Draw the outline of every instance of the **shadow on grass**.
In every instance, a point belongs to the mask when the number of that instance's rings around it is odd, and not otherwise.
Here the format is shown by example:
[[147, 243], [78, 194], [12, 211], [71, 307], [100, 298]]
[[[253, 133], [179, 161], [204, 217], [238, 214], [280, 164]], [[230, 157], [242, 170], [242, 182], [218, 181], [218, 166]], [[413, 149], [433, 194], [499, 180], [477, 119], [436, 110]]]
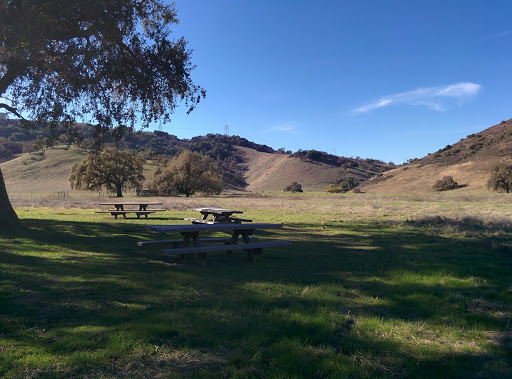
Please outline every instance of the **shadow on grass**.
[[[395, 376], [503, 376], [511, 373], [510, 320], [512, 316], [509, 270], [512, 260], [508, 246], [510, 235], [502, 235], [500, 248], [489, 246], [483, 225], [476, 233], [465, 236], [446, 235], [421, 225], [367, 224], [328, 225], [324, 230], [315, 225], [299, 224], [278, 233], [263, 231], [256, 233], [263, 239], [276, 237], [293, 241], [292, 248], [265, 251], [255, 264], [248, 263], [244, 254], [212, 254], [207, 269], [199, 269], [190, 262], [161, 257], [157, 250], [142, 250], [135, 245], [139, 239], [156, 239], [139, 224], [72, 222], [44, 220], [24, 220], [31, 230], [3, 236], [0, 254], [2, 273], [0, 307], [0, 345], [5, 346], [0, 375], [16, 375], [32, 369], [49, 376], [100, 375], [157, 376], [170, 370], [178, 376], [295, 376], [310, 377], [386, 375]], [[478, 346], [459, 347], [470, 339], [465, 337], [465, 331], [492, 336]], [[43, 358], [27, 360], [26, 355]], [[46, 364], [44, 357], [57, 363]], [[443, 337], [443, 331], [453, 333]]]

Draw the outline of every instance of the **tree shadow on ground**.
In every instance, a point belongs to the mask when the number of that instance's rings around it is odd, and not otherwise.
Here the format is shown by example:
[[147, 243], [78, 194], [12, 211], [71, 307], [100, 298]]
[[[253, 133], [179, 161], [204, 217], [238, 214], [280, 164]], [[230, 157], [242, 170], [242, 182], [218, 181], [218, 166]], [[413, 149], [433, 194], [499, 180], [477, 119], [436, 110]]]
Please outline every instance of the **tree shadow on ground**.
[[[428, 376], [502, 376], [511, 374], [512, 352], [509, 326], [512, 312], [508, 273], [512, 258], [507, 246], [511, 240], [508, 227], [498, 224], [506, 233], [501, 236], [502, 245], [498, 249], [488, 245], [485, 226], [471, 227], [463, 223], [457, 232], [472, 231], [468, 236], [447, 235], [420, 224], [404, 225], [384, 224], [328, 225], [323, 229], [306, 224], [298, 224], [277, 233], [266, 231], [257, 234], [263, 239], [285, 239], [293, 241], [293, 247], [264, 251], [255, 263], [249, 263], [244, 254], [212, 254], [207, 269], [198, 269], [189, 260], [182, 262], [135, 246], [139, 239], [156, 239], [140, 225], [39, 220], [25, 220], [31, 231], [4, 236], [0, 254], [2, 282], [0, 337], [12, 341], [12, 346], [25, 346], [59, 358], [65, 367], [64, 376], [97, 373], [110, 375], [157, 376], [169, 369], [183, 377], [192, 375], [257, 376], [271, 372], [276, 376], [326, 377], [343, 375]], [[469, 352], [455, 346], [439, 349], [429, 347], [442, 344], [443, 337], [434, 332], [446, 322], [463, 336], [466, 329], [490, 334], [489, 344]], [[407, 339], [399, 338], [384, 330], [389, 323], [421, 325], [425, 330], [424, 342], [418, 349]], [[133, 356], [140, 345], [161, 347], [159, 351], [147, 351]], [[11, 359], [0, 373], [14, 372], [17, 359]], [[100, 360], [89, 352], [108, 350], [105, 346], [114, 346]], [[60, 373], [51, 365], [45, 372], [49, 376]], [[119, 335], [126, 339], [124, 345], [114, 345]], [[175, 351], [186, 351], [195, 356], [174, 355]], [[376, 320], [377, 326], [363, 327], [369, 320]], [[430, 282], [421, 281], [421, 277], [434, 277]]]

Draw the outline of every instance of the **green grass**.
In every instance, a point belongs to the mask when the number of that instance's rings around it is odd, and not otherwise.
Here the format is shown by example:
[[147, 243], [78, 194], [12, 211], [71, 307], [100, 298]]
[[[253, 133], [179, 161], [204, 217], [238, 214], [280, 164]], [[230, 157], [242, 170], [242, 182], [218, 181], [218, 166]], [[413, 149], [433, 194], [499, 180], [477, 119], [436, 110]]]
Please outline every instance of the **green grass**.
[[145, 224], [179, 223], [192, 212], [172, 210], [147, 220], [118, 220], [83, 209], [19, 208], [18, 213], [27, 227], [26, 231], [0, 235], [0, 377], [224, 377], [313, 378], [357, 376], [468, 377], [503, 377], [512, 375], [512, 226], [510, 205], [489, 199], [478, 201], [445, 197], [426, 201], [404, 197], [334, 196], [279, 196], [251, 199], [202, 199], [209, 204], [244, 206], [244, 215], [256, 221], [285, 222], [285, 230], [256, 233], [262, 240], [285, 239], [294, 242], [291, 248], [268, 249], [252, 264], [243, 253], [209, 255], [207, 268], [197, 268], [189, 258], [184, 262], [157, 254], [159, 250], [137, 248], [136, 241], [168, 237], [143, 230]]

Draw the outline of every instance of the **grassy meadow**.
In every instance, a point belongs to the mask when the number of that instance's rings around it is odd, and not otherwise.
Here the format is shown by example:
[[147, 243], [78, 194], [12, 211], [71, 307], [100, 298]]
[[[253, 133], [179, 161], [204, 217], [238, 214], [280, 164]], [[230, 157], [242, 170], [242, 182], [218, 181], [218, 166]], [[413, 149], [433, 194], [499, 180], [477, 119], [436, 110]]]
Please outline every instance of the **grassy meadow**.
[[[244, 197], [192, 198], [161, 198], [168, 210], [147, 219], [118, 219], [93, 212], [100, 207], [90, 200], [81, 204], [78, 199], [34, 203], [18, 200], [12, 202], [27, 229], [17, 232], [0, 232], [0, 377], [73, 377], [96, 378], [125, 377], [333, 378], [350, 377], [512, 377], [512, 198], [504, 194], [398, 196], [394, 195], [304, 193], [295, 195], [262, 193]], [[284, 230], [256, 232], [261, 240], [292, 240], [292, 247], [265, 250], [252, 264], [243, 252], [209, 254], [206, 268], [197, 267], [190, 258], [183, 261], [159, 255], [159, 248], [138, 248], [136, 241], [174, 238], [144, 230], [145, 224], [181, 224], [184, 217], [194, 217], [193, 207], [210, 205], [239, 209], [255, 222], [283, 222]]]

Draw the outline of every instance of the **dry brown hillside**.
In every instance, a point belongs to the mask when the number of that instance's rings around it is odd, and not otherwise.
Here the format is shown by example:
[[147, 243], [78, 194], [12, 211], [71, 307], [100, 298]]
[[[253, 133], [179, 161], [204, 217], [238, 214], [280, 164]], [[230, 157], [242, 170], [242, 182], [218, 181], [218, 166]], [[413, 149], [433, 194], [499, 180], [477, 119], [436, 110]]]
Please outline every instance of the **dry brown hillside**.
[[246, 181], [248, 185], [246, 189], [252, 191], [259, 191], [263, 190], [274, 191], [281, 191], [285, 187], [295, 181], [302, 185], [303, 190], [324, 190], [327, 185], [334, 182], [339, 175], [340, 169], [334, 166], [322, 163], [306, 161], [295, 157], [290, 157], [286, 154], [271, 154], [244, 147], [236, 147], [244, 161], [242, 166], [245, 170]]
[[486, 184], [492, 168], [497, 162], [510, 160], [512, 156], [512, 119], [491, 127], [479, 133], [472, 134], [461, 140], [421, 159], [415, 160], [415, 164], [411, 164], [386, 172], [381, 176], [375, 177], [366, 182], [362, 187], [365, 192], [384, 193], [400, 193], [433, 192], [432, 185], [444, 176], [450, 176], [463, 187], [452, 191], [460, 192], [475, 191], [487, 191]]

